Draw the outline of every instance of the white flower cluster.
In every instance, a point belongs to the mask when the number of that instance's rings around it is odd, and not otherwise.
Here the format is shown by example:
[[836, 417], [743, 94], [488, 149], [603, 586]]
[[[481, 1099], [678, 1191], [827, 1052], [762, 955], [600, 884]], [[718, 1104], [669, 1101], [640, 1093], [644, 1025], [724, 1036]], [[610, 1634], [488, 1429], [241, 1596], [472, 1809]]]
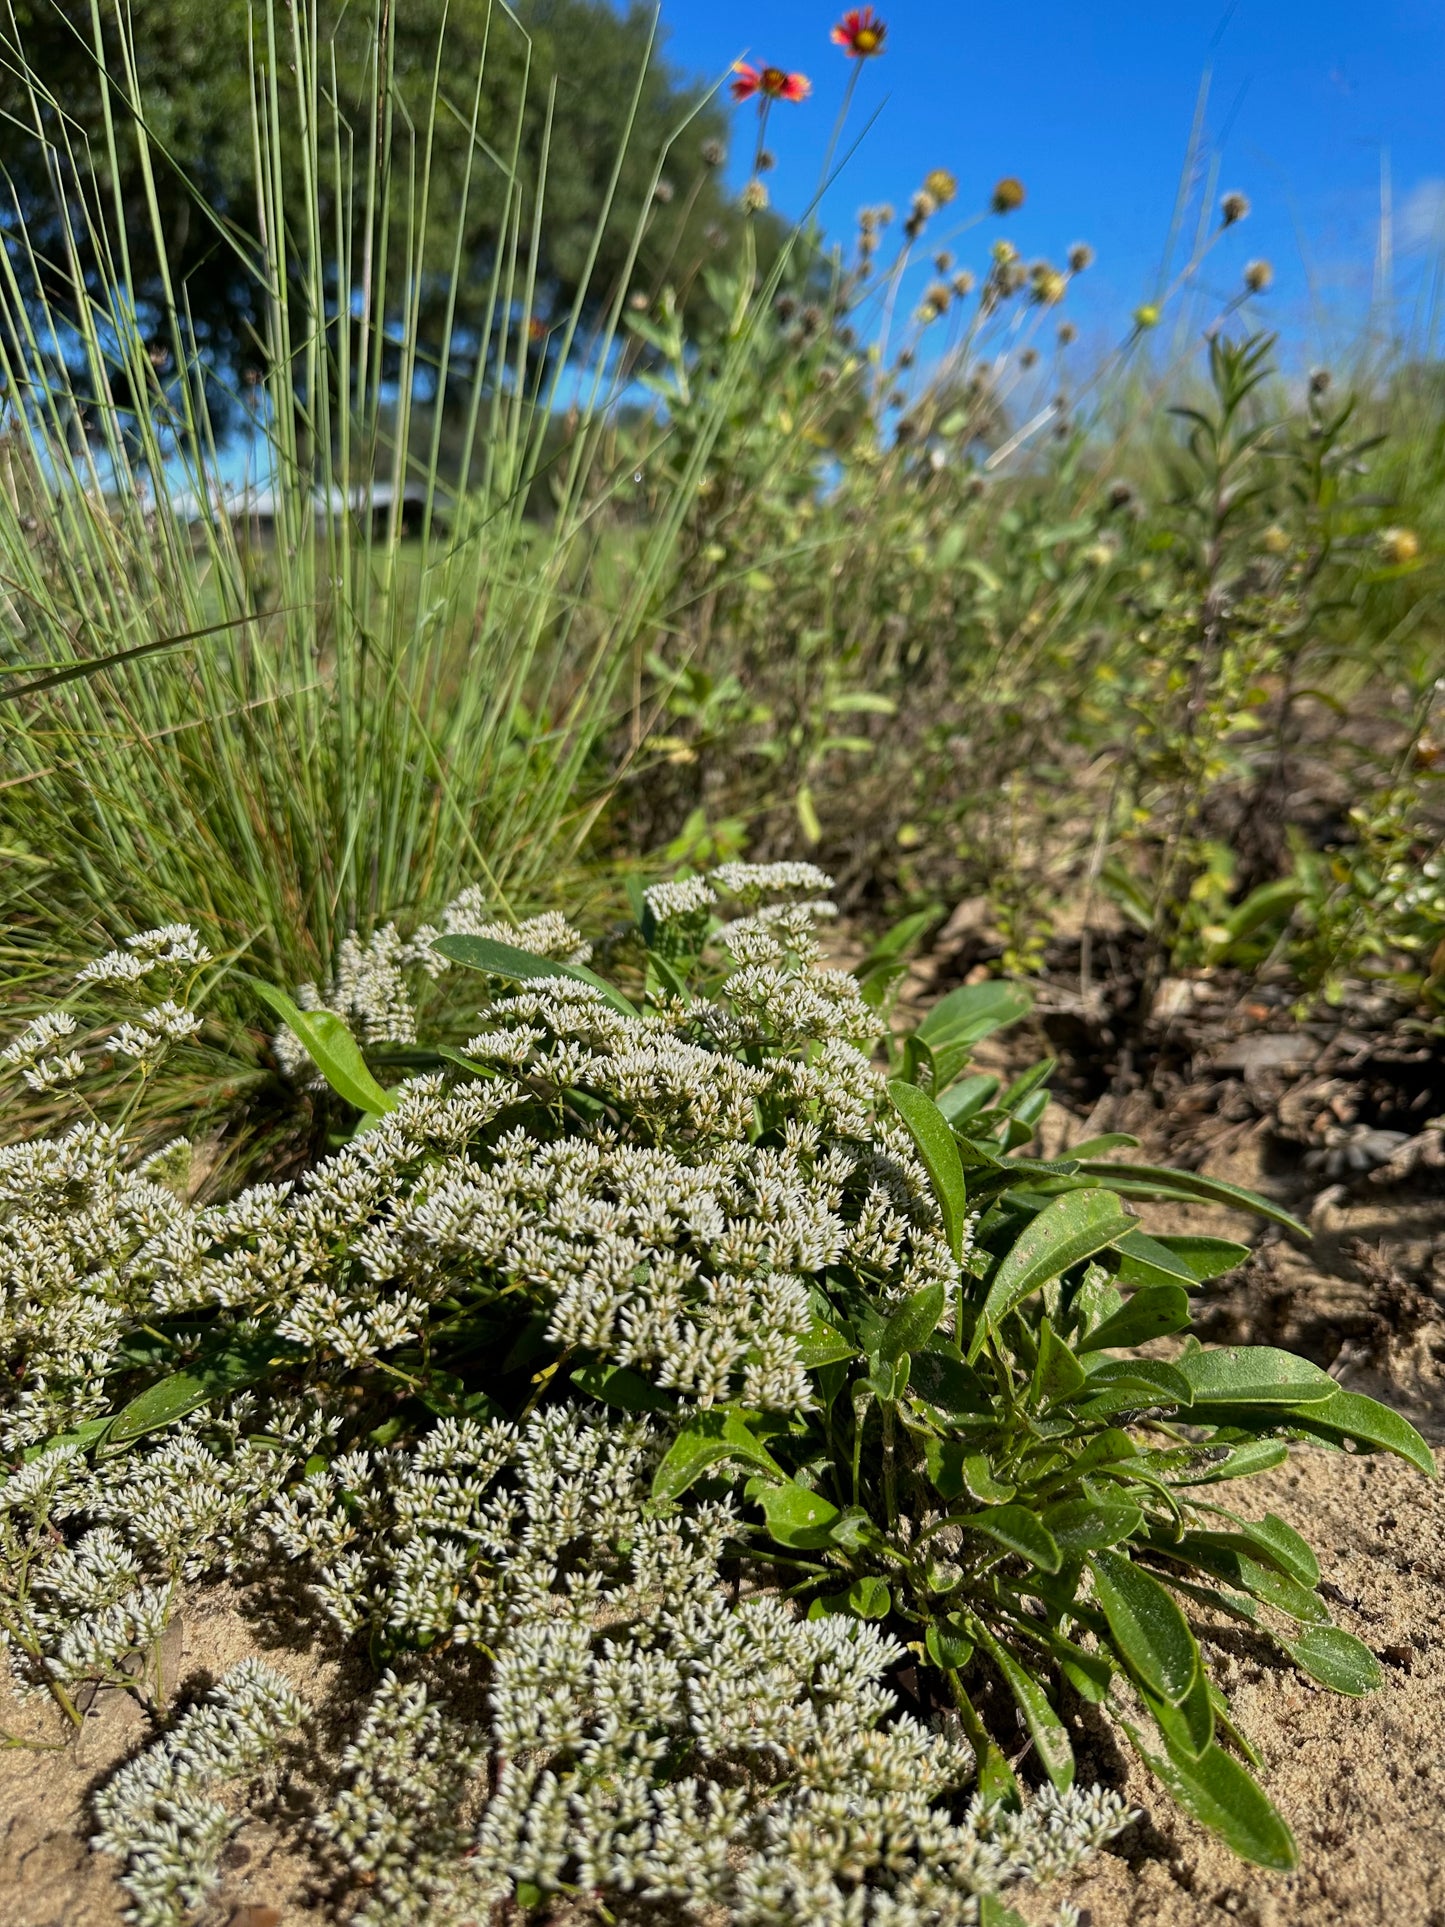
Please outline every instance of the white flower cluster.
[[91, 1845], [126, 1862], [119, 1882], [132, 1900], [125, 1917], [137, 1927], [181, 1927], [208, 1899], [217, 1882], [222, 1852], [245, 1818], [216, 1796], [229, 1783], [253, 1780], [278, 1756], [285, 1742], [309, 1717], [309, 1709], [282, 1677], [253, 1660], [228, 1672], [203, 1705], [190, 1709], [164, 1738], [121, 1767], [94, 1799], [99, 1828]]
[[[574, 965], [587, 962], [592, 949], [559, 912], [547, 912], [514, 926], [491, 917], [481, 888], [472, 885], [443, 909], [439, 927], [424, 923], [409, 940], [402, 937], [394, 923], [388, 923], [364, 940], [351, 933], [340, 945], [332, 978], [324, 989], [309, 981], [299, 986], [295, 999], [302, 1010], [327, 1010], [349, 1022], [365, 1044], [413, 1045], [417, 1040], [416, 1008], [406, 973], [410, 966], [419, 966], [434, 980], [451, 966], [434, 947], [437, 936], [456, 934], [475, 935]], [[307, 1052], [291, 1031], [284, 1027], [272, 1041], [277, 1061], [284, 1073], [294, 1078], [310, 1064]]]
[[158, 970], [174, 973], [193, 969], [211, 960], [211, 954], [192, 927], [185, 924], [173, 924], [133, 935], [126, 939], [125, 948], [110, 951], [83, 967], [75, 979], [80, 985], [103, 983], [136, 985]]
[[[413, 1079], [394, 1112], [308, 1174], [295, 1191], [261, 1185], [226, 1206], [165, 1214], [131, 1264], [131, 1284], [167, 1313], [225, 1307], [277, 1317], [279, 1335], [357, 1365], [410, 1341], [442, 1298], [478, 1301], [521, 1290], [548, 1314], [550, 1343], [583, 1347], [704, 1405], [735, 1395], [762, 1407], [794, 1409], [809, 1396], [798, 1343], [810, 1327], [809, 1278], [846, 1261], [898, 1296], [953, 1273], [927, 1180], [902, 1127], [874, 1121], [878, 1082], [858, 1042], [874, 1024], [851, 976], [818, 970], [757, 924], [720, 1000], [679, 1003], [646, 1015], [626, 1016], [588, 984], [546, 979], [494, 1002], [466, 1054], [496, 1074], [447, 1087], [438, 1077]], [[498, 1135], [495, 1121], [522, 1104], [531, 1115]]]
[[[590, 1889], [622, 1920], [660, 1900], [744, 1927], [792, 1927], [797, 1921], [918, 1927], [975, 1921], [977, 1893], [1073, 1867], [1128, 1823], [1117, 1795], [1048, 1793], [1021, 1815], [986, 1815], [976, 1801], [956, 1820], [939, 1804], [972, 1770], [968, 1747], [901, 1714], [882, 1676], [905, 1655], [873, 1625], [839, 1616], [805, 1621], [776, 1596], [733, 1599], [721, 1583], [720, 1553], [732, 1521], [726, 1506], [702, 1505], [688, 1518], [661, 1516], [646, 1501], [659, 1442], [642, 1420], [611, 1422], [553, 1410], [522, 1431], [441, 1426], [409, 1454], [386, 1454], [384, 1466], [341, 1462], [272, 1509], [271, 1524], [290, 1556], [308, 1556], [331, 1575], [322, 1591], [333, 1614], [359, 1595], [393, 1631], [485, 1642], [494, 1653], [487, 1733], [453, 1720], [418, 1686], [385, 1679], [344, 1761], [346, 1784], [320, 1823], [353, 1873], [371, 1883], [361, 1921], [392, 1927], [472, 1921], [519, 1890]], [[483, 1758], [499, 1763], [477, 1826], [462, 1824]]]
[[644, 900], [654, 919], [659, 923], [678, 918], [690, 918], [709, 909], [718, 902], [717, 895], [705, 877], [694, 877], [652, 885], [644, 893]]
[[[91, 1119], [63, 1137], [0, 1150], [0, 1358], [8, 1377], [0, 1443], [13, 1457], [42, 1448], [0, 1485], [0, 1626], [19, 1683], [63, 1697], [72, 1682], [100, 1678], [132, 1686], [183, 1585], [219, 1568], [243, 1580], [283, 1556], [304, 1568], [321, 1623], [395, 1660], [320, 1801], [326, 1849], [366, 1890], [359, 1922], [446, 1927], [567, 1890], [640, 1927], [659, 1910], [746, 1927], [969, 1927], [981, 1892], [1074, 1865], [1128, 1818], [1112, 1795], [1048, 1795], [1010, 1818], [958, 1803], [973, 1761], [955, 1733], [909, 1718], [885, 1678], [904, 1656], [876, 1626], [841, 1616], [809, 1620], [756, 1579], [736, 1585], [740, 1525], [729, 1503], [695, 1489], [677, 1508], [653, 1504], [650, 1485], [676, 1419], [609, 1415], [551, 1371], [560, 1358], [635, 1374], [682, 1409], [727, 1400], [791, 1414], [811, 1395], [801, 1356], [822, 1274], [846, 1266], [881, 1306], [955, 1272], [926, 1175], [901, 1124], [882, 1111], [865, 1044], [875, 1021], [850, 977], [817, 968], [817, 901], [768, 907], [766, 889], [814, 893], [828, 880], [804, 866], [726, 866], [705, 884], [749, 912], [721, 934], [726, 973], [709, 998], [670, 995], [634, 1015], [574, 978], [539, 979], [494, 996], [465, 1052], [477, 1069], [412, 1079], [389, 1114], [291, 1184], [255, 1184], [225, 1204], [193, 1206], [173, 1186], [176, 1144], [135, 1165], [123, 1131]], [[98, 1799], [99, 1845], [122, 1856], [140, 1927], [172, 1927], [204, 1900], [236, 1818], [225, 1781], [254, 1778], [304, 1712], [277, 1680], [251, 1668], [122, 1771]], [[86, 1459], [125, 1382], [166, 1331], [203, 1332], [212, 1352], [280, 1375]], [[400, 1397], [460, 1328], [542, 1349], [536, 1403], [521, 1420], [445, 1417], [424, 1430]], [[355, 1018], [396, 1026], [404, 944], [359, 945], [335, 993]], [[492, 933], [570, 961], [587, 953], [561, 919]], [[174, 930], [112, 956], [195, 962]], [[379, 1386], [410, 1417], [369, 1434]], [[28, 1062], [54, 1056], [64, 1028], [33, 1035]], [[680, 916], [712, 912], [693, 890]]]
[[0, 1054], [0, 1060], [19, 1070], [27, 1087], [38, 1093], [52, 1090], [72, 1081], [83, 1072], [83, 1060], [77, 1050], [58, 1051], [57, 1046], [64, 1044], [76, 1033], [76, 1019], [68, 1012], [58, 1010], [41, 1014]]

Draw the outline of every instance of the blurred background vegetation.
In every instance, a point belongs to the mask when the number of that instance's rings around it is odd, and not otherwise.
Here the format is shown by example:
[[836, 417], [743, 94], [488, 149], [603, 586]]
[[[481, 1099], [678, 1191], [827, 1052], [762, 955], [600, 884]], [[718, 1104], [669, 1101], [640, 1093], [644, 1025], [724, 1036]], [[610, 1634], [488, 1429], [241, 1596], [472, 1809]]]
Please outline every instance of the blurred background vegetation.
[[[1167, 972], [1268, 967], [1304, 1002], [1375, 977], [1428, 1025], [1445, 989], [1441, 556], [1445, 553], [1445, 378], [1433, 335], [1313, 373], [1282, 373], [1255, 306], [1268, 263], [1211, 310], [1197, 270], [1248, 208], [1220, 206], [1213, 169], [1188, 167], [1178, 229], [1198, 238], [1162, 303], [1119, 317], [1115, 347], [1082, 363], [1067, 313], [1088, 249], [1025, 261], [1007, 240], [1016, 181], [973, 210], [938, 169], [906, 209], [868, 208], [850, 236], [787, 224], [768, 208], [766, 149], [740, 198], [724, 184], [728, 116], [717, 91], [668, 69], [649, 13], [568, 0], [261, 4], [24, 0], [6, 16], [0, 103], [6, 118], [0, 437], [0, 840], [8, 997], [19, 1015], [110, 937], [183, 918], [276, 982], [324, 981], [346, 934], [421, 920], [472, 883], [506, 916], [562, 899], [606, 905], [626, 877], [738, 855], [811, 855], [838, 874], [845, 908], [866, 926], [972, 902], [1006, 970], [1122, 974], [1146, 1001]], [[265, 1022], [238, 986], [215, 1022], [205, 1101], [227, 1102], [272, 1076]], [[944, 208], [989, 237], [986, 272], [964, 274], [940, 234]]]

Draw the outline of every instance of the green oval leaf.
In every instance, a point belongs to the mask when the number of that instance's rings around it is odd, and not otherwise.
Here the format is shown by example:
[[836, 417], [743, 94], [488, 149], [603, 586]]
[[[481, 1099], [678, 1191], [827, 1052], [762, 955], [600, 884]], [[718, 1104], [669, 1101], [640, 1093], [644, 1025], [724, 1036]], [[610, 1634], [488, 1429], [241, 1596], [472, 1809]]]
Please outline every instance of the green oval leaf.
[[1153, 1338], [1182, 1330], [1191, 1322], [1191, 1310], [1187, 1290], [1176, 1284], [1142, 1284], [1134, 1292], [1126, 1304], [1078, 1342], [1079, 1351], [1138, 1346]]
[[1366, 1395], [1346, 1392], [1335, 1386], [1328, 1397], [1310, 1406], [1291, 1420], [1321, 1439], [1338, 1444], [1348, 1440], [1400, 1456], [1430, 1477], [1438, 1475], [1432, 1451], [1420, 1433], [1400, 1415]]
[[737, 1413], [714, 1410], [697, 1413], [677, 1436], [654, 1473], [651, 1497], [660, 1503], [674, 1500], [711, 1467], [730, 1460], [752, 1465], [783, 1479], [785, 1475], [760, 1441], [753, 1437]]
[[1104, 1613], [1118, 1654], [1149, 1688], [1176, 1707], [1189, 1694], [1201, 1665], [1197, 1645], [1179, 1606], [1162, 1584], [1117, 1552], [1100, 1550], [1090, 1555], [1095, 1594]]
[[894, 1363], [906, 1353], [920, 1352], [936, 1328], [946, 1306], [946, 1294], [942, 1283], [935, 1282], [921, 1288], [907, 1299], [889, 1318], [878, 1341], [877, 1353], [886, 1363]]
[[1090, 1399], [1105, 1391], [1127, 1391], [1137, 1405], [1175, 1405], [1186, 1408], [1191, 1404], [1192, 1392], [1190, 1382], [1177, 1365], [1160, 1360], [1133, 1358], [1099, 1360], [1095, 1355], [1089, 1355], [1089, 1367], [1084, 1396]]
[[997, 1030], [1020, 1020], [1033, 1008], [1033, 996], [1020, 986], [996, 980], [960, 987], [944, 996], [930, 1011], [916, 1033], [934, 1051], [971, 1046]]
[[1110, 1245], [1136, 1227], [1136, 1221], [1123, 1212], [1115, 1195], [1100, 1188], [1070, 1192], [1051, 1201], [1022, 1231], [996, 1271], [970, 1344], [969, 1363], [975, 1361], [990, 1331], [1022, 1301], [1053, 1278]]
[[341, 1018], [328, 1011], [302, 1011], [288, 996], [259, 979], [247, 979], [257, 995], [278, 1015], [300, 1042], [331, 1089], [364, 1115], [384, 1115], [396, 1107], [397, 1096], [383, 1089], [367, 1066], [359, 1045]]
[[181, 1418], [205, 1404], [216, 1394], [216, 1385], [188, 1371], [178, 1371], [152, 1384], [130, 1401], [115, 1417], [105, 1432], [104, 1443], [106, 1447], [118, 1447]]
[[1143, 1519], [1141, 1508], [1124, 1502], [1102, 1501], [1081, 1498], [1061, 1502], [1047, 1508], [1042, 1515], [1042, 1522], [1066, 1557], [1111, 1547], [1129, 1538], [1141, 1528]]
[[1290, 1870], [1298, 1863], [1291, 1830], [1248, 1771], [1214, 1743], [1197, 1760], [1166, 1742], [1164, 1756], [1149, 1751], [1131, 1725], [1121, 1721], [1137, 1751], [1178, 1805], [1207, 1828], [1218, 1834], [1241, 1859], [1265, 1867]]
[[875, 1576], [867, 1576], [853, 1582], [846, 1593], [849, 1609], [861, 1619], [884, 1619], [891, 1609], [892, 1601], [889, 1587], [885, 1581]]
[[1250, 1522], [1240, 1528], [1247, 1537], [1263, 1549], [1270, 1560], [1306, 1588], [1316, 1588], [1320, 1579], [1320, 1568], [1313, 1550], [1297, 1531], [1273, 1513], [1267, 1513], [1262, 1520]]
[[1331, 1399], [1340, 1390], [1333, 1379], [1311, 1361], [1280, 1349], [1263, 1345], [1204, 1349], [1184, 1353], [1177, 1361], [1178, 1370], [1188, 1379], [1196, 1403], [1312, 1405]]
[[1382, 1676], [1378, 1662], [1369, 1648], [1351, 1634], [1332, 1626], [1311, 1627], [1296, 1637], [1281, 1638], [1279, 1642], [1299, 1666], [1312, 1677], [1339, 1693], [1361, 1698], [1380, 1687]]
[[830, 1527], [839, 1517], [839, 1509], [823, 1496], [791, 1481], [768, 1488], [757, 1494], [757, 1501], [763, 1511], [771, 1537], [780, 1544], [793, 1548], [816, 1548], [830, 1543]]
[[929, 1624], [925, 1637], [925, 1648], [932, 1661], [943, 1670], [961, 1670], [973, 1656], [974, 1643], [963, 1630], [961, 1623], [950, 1615]]
[[1060, 1551], [1052, 1536], [1033, 1512], [1021, 1505], [1001, 1504], [975, 1514], [952, 1517], [950, 1522], [986, 1536], [1009, 1551], [1016, 1553], [1046, 1573], [1058, 1572], [1061, 1562]]
[[930, 1097], [914, 1085], [896, 1079], [887, 1085], [890, 1099], [909, 1132], [928, 1175], [938, 1206], [951, 1253], [956, 1262], [961, 1261], [967, 1217], [967, 1190], [958, 1145], [950, 1127]]
[[542, 980], [561, 977], [589, 985], [600, 993], [612, 1008], [629, 1017], [637, 1017], [638, 1011], [620, 992], [603, 978], [583, 966], [574, 966], [547, 959], [515, 947], [479, 937], [466, 935], [447, 935], [434, 940], [432, 948], [450, 961], [487, 974], [515, 981]]

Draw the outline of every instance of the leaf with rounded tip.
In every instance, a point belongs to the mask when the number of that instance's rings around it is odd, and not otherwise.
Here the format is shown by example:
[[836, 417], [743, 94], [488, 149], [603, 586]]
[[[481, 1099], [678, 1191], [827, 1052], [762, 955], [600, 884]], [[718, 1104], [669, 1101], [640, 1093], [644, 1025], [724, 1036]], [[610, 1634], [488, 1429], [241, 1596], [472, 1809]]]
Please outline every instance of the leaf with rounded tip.
[[917, 1290], [889, 1317], [876, 1346], [877, 1355], [887, 1363], [895, 1363], [905, 1354], [920, 1351], [935, 1331], [946, 1305], [946, 1293], [942, 1283], [934, 1282]]
[[791, 1482], [769, 1487], [759, 1493], [757, 1501], [763, 1510], [769, 1534], [778, 1543], [793, 1548], [817, 1548], [829, 1543], [831, 1525], [839, 1518], [839, 1509], [820, 1494]]
[[950, 1615], [929, 1624], [925, 1637], [925, 1648], [932, 1661], [943, 1670], [958, 1671], [967, 1665], [973, 1654], [974, 1642], [962, 1628], [962, 1624]]
[[859, 1617], [867, 1619], [881, 1619], [887, 1617], [892, 1605], [891, 1593], [887, 1583], [877, 1576], [866, 1576], [855, 1581], [849, 1588], [846, 1596], [849, 1609]]
[[1320, 1569], [1316, 1555], [1301, 1535], [1271, 1511], [1261, 1520], [1250, 1522], [1238, 1528], [1250, 1539], [1260, 1546], [1269, 1560], [1306, 1588], [1315, 1588], [1320, 1582]]
[[916, 1033], [934, 1051], [970, 1046], [997, 1030], [1020, 1020], [1033, 1008], [1032, 994], [1018, 985], [995, 980], [960, 987], [944, 996], [930, 1011]]
[[1160, 1582], [1117, 1552], [1098, 1550], [1089, 1556], [1096, 1597], [1107, 1621], [1117, 1653], [1148, 1687], [1172, 1704], [1179, 1706], [1190, 1692], [1201, 1664], [1195, 1639], [1176, 1601]]
[[1137, 1225], [1111, 1193], [1100, 1188], [1070, 1192], [1052, 1200], [1020, 1233], [996, 1270], [970, 1345], [969, 1362], [975, 1361], [989, 1333], [1034, 1291], [1130, 1232]]
[[1361, 1698], [1379, 1688], [1382, 1677], [1376, 1657], [1363, 1642], [1338, 1627], [1314, 1625], [1295, 1637], [1275, 1637], [1296, 1663], [1311, 1676], [1338, 1693]]
[[1338, 1390], [1335, 1380], [1309, 1360], [1278, 1348], [1265, 1346], [1233, 1346], [1186, 1352], [1176, 1361], [1177, 1369], [1188, 1379], [1196, 1403], [1271, 1404], [1286, 1406], [1315, 1405], [1330, 1399]]
[[652, 1484], [652, 1499], [664, 1502], [677, 1499], [692, 1483], [715, 1465], [731, 1461], [752, 1465], [781, 1479], [786, 1476], [763, 1444], [750, 1433], [738, 1412], [714, 1409], [695, 1413], [674, 1440], [655, 1471]]
[[1166, 1737], [1164, 1756], [1150, 1751], [1130, 1723], [1120, 1720], [1137, 1751], [1178, 1805], [1188, 1814], [1221, 1837], [1240, 1858], [1260, 1866], [1288, 1871], [1298, 1863], [1295, 1843], [1286, 1823], [1249, 1772], [1214, 1743], [1197, 1760], [1171, 1745]]
[[503, 943], [471, 935], [447, 935], [434, 940], [432, 948], [450, 961], [486, 974], [516, 981], [526, 981], [564, 978], [586, 984], [601, 994], [610, 1006], [621, 1014], [636, 1018], [638, 1013], [634, 1006], [606, 980], [582, 966], [567, 965]]
[[1129, 1503], [1081, 1498], [1061, 1502], [1046, 1508], [1041, 1520], [1066, 1557], [1114, 1546], [1131, 1537], [1141, 1527], [1143, 1514], [1138, 1507]]
[[1156, 1537], [1153, 1549], [1167, 1557], [1195, 1567], [1245, 1591], [1304, 1624], [1328, 1623], [1328, 1610], [1315, 1592], [1290, 1575], [1258, 1556], [1264, 1549], [1256, 1540], [1241, 1533], [1188, 1531], [1176, 1538]]
[[1151, 1394], [1145, 1403], [1177, 1405], [1186, 1408], [1191, 1404], [1191, 1384], [1178, 1365], [1157, 1359], [1125, 1358], [1100, 1359], [1091, 1353], [1086, 1360], [1087, 1380], [1083, 1398], [1112, 1386], [1139, 1385]]
[[955, 1262], [961, 1261], [967, 1217], [967, 1192], [962, 1161], [953, 1131], [931, 1098], [914, 1085], [896, 1079], [888, 1084], [888, 1094], [912, 1139], [925, 1168], [936, 1199], [949, 1247]]
[[1034, 1512], [1020, 1505], [1002, 1504], [974, 1514], [952, 1516], [948, 1522], [985, 1535], [1007, 1550], [1018, 1554], [1046, 1573], [1058, 1572], [1061, 1562], [1060, 1551], [1055, 1541]]
[[1330, 1396], [1295, 1415], [1296, 1421], [1304, 1429], [1329, 1442], [1338, 1443], [1351, 1440], [1371, 1448], [1385, 1450], [1403, 1458], [1431, 1477], [1437, 1476], [1437, 1468], [1430, 1448], [1420, 1433], [1399, 1414], [1366, 1395], [1344, 1391], [1335, 1386]]

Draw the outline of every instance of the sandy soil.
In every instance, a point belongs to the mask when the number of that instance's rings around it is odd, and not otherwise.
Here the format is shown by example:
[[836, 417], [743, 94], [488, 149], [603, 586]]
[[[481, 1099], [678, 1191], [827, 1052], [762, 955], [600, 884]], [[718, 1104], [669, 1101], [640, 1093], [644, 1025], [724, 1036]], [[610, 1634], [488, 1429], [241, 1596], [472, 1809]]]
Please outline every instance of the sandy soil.
[[1076, 1878], [1032, 1899], [1020, 1910], [1042, 1927], [1063, 1897], [1078, 1907], [1086, 1927], [1375, 1927], [1445, 1927], [1445, 1501], [1440, 1487], [1392, 1458], [1354, 1457], [1310, 1450], [1256, 1482], [1257, 1512], [1273, 1509], [1307, 1536], [1319, 1555], [1337, 1622], [1366, 1641], [1384, 1663], [1385, 1687], [1368, 1700], [1341, 1699], [1273, 1661], [1265, 1644], [1230, 1632], [1213, 1641], [1226, 1656], [1218, 1671], [1243, 1727], [1264, 1758], [1263, 1782], [1295, 1833], [1302, 1867], [1287, 1876], [1244, 1867], [1204, 1831], [1179, 1815], [1144, 1773], [1111, 1747], [1081, 1757], [1080, 1774], [1121, 1785], [1143, 1818]]

